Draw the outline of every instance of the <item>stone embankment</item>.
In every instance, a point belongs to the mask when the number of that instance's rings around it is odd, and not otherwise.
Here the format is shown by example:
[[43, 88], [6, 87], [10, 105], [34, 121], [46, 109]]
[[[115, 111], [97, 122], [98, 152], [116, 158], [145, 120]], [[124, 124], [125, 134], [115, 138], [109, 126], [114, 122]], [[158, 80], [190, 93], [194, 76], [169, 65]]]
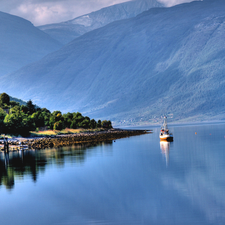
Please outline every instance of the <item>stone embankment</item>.
[[129, 130], [113, 129], [109, 129], [109, 130], [97, 132], [91, 132], [75, 134], [58, 135], [50, 137], [35, 138], [31, 138], [23, 139], [19, 144], [18, 141], [10, 143], [10, 141], [9, 140], [9, 145], [15, 145], [20, 144], [23, 146], [27, 146], [29, 150], [30, 149], [35, 149], [54, 148], [66, 146], [70, 146], [81, 143], [89, 143], [93, 142], [94, 143], [98, 142], [111, 141], [117, 139], [133, 136], [138, 135], [145, 134], [149, 132], [149, 130]]

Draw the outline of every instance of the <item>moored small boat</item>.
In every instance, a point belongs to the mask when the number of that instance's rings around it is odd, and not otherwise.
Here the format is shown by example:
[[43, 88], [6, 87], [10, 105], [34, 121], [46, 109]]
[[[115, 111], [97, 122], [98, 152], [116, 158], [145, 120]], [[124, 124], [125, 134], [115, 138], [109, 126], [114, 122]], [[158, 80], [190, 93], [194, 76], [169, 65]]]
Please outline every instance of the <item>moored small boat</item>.
[[164, 116], [164, 122], [162, 127], [161, 128], [159, 136], [160, 140], [173, 141], [173, 134], [168, 132], [170, 131], [169, 130], [167, 124], [167, 118], [168, 117]]

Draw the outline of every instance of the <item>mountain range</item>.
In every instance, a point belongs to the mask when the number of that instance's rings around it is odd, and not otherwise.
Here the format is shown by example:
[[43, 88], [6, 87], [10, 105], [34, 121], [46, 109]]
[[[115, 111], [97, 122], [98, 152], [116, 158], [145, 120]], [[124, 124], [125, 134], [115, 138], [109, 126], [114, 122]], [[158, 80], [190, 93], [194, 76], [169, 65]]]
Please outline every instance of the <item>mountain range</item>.
[[41, 26], [37, 27], [48, 34], [55, 39], [64, 44], [66, 44], [74, 39], [79, 36], [85, 33], [104, 26], [112, 22], [123, 19], [134, 17], [139, 14], [151, 8], [160, 7], [164, 7], [164, 5], [156, 0], [135, 0], [110, 6], [88, 14], [81, 16], [71, 20], [59, 23], [51, 24]]
[[26, 20], [16, 16], [11, 15], [6, 13], [0, 12], [0, 59], [0, 76], [7, 74], [16, 70], [23, 66], [42, 58], [43, 56], [60, 48], [63, 45], [48, 35], [32, 25], [32, 23]]
[[173, 115], [174, 120], [191, 120], [224, 119], [225, 105], [225, 79], [224, 75], [225, 67], [225, 45], [224, 41], [225, 29], [225, 2], [221, 0], [205, 0], [196, 2], [187, 3], [168, 8], [153, 8], [133, 18], [117, 21], [82, 35], [60, 49], [46, 56], [42, 59], [4, 77], [0, 78], [0, 89], [9, 94], [25, 100], [32, 99], [38, 105], [54, 110], [58, 109], [64, 112], [71, 111], [79, 111], [93, 118], [105, 118], [117, 122], [125, 121], [131, 123], [142, 121], [152, 122], [164, 114]]

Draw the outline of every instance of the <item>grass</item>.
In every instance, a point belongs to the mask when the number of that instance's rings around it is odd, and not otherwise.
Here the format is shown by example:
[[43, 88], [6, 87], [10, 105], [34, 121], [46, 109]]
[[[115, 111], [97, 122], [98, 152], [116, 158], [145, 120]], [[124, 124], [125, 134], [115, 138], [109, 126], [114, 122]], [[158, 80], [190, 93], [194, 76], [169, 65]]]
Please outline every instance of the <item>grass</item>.
[[14, 136], [1, 134], [0, 137], [0, 139], [8, 138], [12, 138]]
[[41, 131], [35, 132], [37, 131], [32, 131], [30, 132], [32, 136], [48, 136], [64, 134], [73, 134], [80, 133], [91, 132], [95, 132], [104, 130], [103, 128], [91, 129], [82, 129], [84, 128], [74, 129], [67, 128], [65, 129], [60, 131], [58, 130], [51, 130]]

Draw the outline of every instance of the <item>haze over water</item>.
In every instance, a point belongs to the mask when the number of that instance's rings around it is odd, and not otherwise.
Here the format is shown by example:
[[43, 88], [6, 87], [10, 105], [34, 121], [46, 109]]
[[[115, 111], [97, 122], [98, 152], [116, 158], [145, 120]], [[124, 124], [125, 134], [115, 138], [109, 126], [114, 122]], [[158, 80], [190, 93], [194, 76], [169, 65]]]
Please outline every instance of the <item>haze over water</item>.
[[224, 174], [225, 168], [225, 124], [207, 124], [203, 125], [169, 126], [174, 135], [174, 143], [159, 142], [159, 127], [152, 129], [154, 133], [117, 140], [114, 142], [104, 143], [94, 146], [79, 146], [72, 148], [45, 150], [31, 152], [11, 153], [8, 157], [1, 153], [1, 163], [0, 209], [1, 213], [0, 224], [47, 224], [128, 224], [180, 224], [225, 224], [225, 211], [225, 178]]

